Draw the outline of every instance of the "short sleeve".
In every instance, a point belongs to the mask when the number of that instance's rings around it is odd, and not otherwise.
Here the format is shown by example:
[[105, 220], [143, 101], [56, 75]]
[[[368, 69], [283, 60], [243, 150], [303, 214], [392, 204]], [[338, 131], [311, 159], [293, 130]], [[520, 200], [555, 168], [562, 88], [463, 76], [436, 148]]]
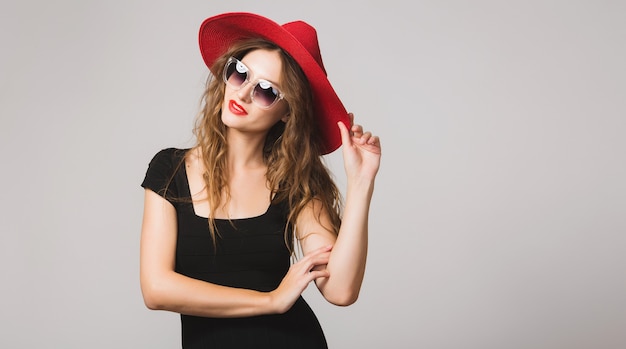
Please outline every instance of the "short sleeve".
[[143, 188], [152, 190], [159, 195], [170, 201], [175, 198], [179, 198], [179, 191], [177, 187], [177, 182], [174, 177], [183, 160], [182, 151], [174, 148], [168, 148], [160, 151], [153, 157], [148, 166], [145, 177], [141, 185]]

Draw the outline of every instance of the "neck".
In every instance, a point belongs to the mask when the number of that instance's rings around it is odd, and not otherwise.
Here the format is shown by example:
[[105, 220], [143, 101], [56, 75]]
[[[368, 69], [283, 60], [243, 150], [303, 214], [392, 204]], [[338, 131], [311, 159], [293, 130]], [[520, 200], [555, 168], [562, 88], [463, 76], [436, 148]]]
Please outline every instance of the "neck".
[[230, 168], [255, 167], [264, 166], [263, 153], [263, 148], [266, 135], [251, 135], [239, 133], [232, 130], [227, 130], [228, 149], [227, 160]]

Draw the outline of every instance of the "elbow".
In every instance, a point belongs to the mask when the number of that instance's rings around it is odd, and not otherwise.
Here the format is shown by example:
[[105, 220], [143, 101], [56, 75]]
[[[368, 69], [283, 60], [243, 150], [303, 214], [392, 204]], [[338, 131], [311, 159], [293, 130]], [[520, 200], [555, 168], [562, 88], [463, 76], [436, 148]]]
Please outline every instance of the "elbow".
[[162, 310], [163, 308], [162, 304], [158, 302], [158, 301], [155, 297], [151, 296], [146, 296], [144, 293], [144, 298], [143, 296], [145, 306], [149, 309], [152, 310]]
[[142, 294], [145, 306], [151, 310], [165, 310], [165, 303], [164, 299], [163, 294], [156, 285], [147, 285], [143, 284], [141, 288], [142, 290]]
[[358, 299], [358, 295], [351, 297], [347, 297], [340, 299], [337, 300], [331, 303], [337, 306], [346, 307], [351, 305], [355, 303]]
[[349, 306], [353, 304], [358, 300], [359, 294], [359, 290], [347, 290], [343, 292], [339, 292], [332, 294], [325, 295], [325, 299], [332, 304], [338, 306], [345, 307]]

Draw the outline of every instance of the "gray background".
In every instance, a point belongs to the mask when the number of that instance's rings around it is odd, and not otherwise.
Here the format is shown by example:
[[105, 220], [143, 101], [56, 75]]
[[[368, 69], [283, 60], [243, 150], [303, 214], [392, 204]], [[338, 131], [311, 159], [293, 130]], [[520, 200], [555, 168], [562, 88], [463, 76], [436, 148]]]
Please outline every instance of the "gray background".
[[[2, 1], [0, 8], [0, 149], [1, 153], [0, 266], [0, 348], [176, 348], [180, 343], [178, 314], [148, 311], [143, 305], [138, 282], [138, 249], [143, 193], [139, 186], [150, 159], [160, 148], [191, 145], [191, 128], [207, 73], [197, 49], [197, 29], [204, 18], [227, 10], [256, 11], [281, 23], [302, 18], [317, 27], [329, 76], [348, 109], [383, 140], [383, 161], [372, 206], [370, 256], [361, 299], [348, 309], [327, 304], [310, 288], [305, 295], [320, 318], [332, 348], [626, 348], [626, 166], [625, 162], [626, 94], [626, 2], [622, 1], [163, 1]], [[327, 158], [341, 185], [345, 184], [339, 151]]]

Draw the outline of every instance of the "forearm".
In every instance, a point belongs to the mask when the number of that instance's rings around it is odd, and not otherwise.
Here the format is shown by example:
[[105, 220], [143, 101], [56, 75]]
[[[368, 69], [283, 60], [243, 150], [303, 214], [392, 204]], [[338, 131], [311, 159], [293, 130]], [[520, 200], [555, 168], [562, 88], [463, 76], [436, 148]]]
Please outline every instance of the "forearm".
[[141, 283], [143, 296], [147, 307], [154, 310], [166, 310], [188, 315], [211, 317], [244, 317], [274, 313], [270, 294], [252, 290], [222, 286], [187, 277], [173, 271], [162, 272], [158, 277], [143, 278]]
[[366, 263], [368, 244], [368, 221], [369, 209], [374, 187], [374, 180], [349, 180], [345, 206], [342, 222], [337, 239], [333, 247], [327, 267], [330, 277], [326, 279], [319, 280], [317, 284], [327, 300], [337, 305], [348, 305], [354, 303], [358, 297], [364, 276]]

